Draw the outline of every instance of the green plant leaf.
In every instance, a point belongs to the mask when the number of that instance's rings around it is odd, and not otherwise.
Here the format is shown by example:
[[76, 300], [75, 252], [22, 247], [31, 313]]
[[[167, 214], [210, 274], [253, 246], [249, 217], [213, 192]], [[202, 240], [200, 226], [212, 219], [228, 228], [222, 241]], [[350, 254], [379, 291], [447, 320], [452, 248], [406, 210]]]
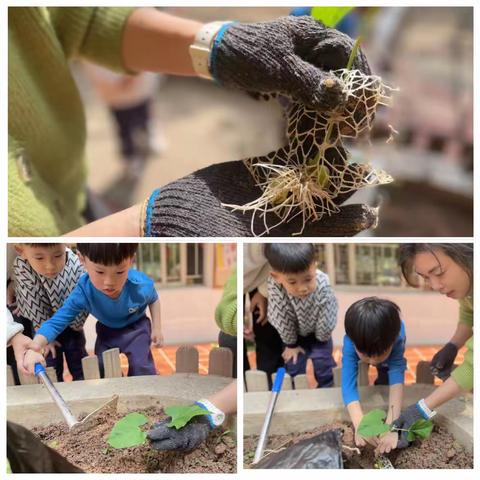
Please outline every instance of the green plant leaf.
[[318, 20], [328, 27], [333, 28], [355, 7], [313, 7], [311, 11], [311, 16], [317, 20]]
[[171, 422], [166, 426], [173, 427], [179, 429], [186, 425], [194, 416], [204, 415], [212, 413], [197, 405], [190, 405], [188, 406], [170, 406], [165, 408], [165, 412], [171, 417]]
[[137, 412], [134, 412], [127, 415], [115, 423], [107, 439], [109, 445], [117, 449], [131, 447], [144, 444], [146, 439], [146, 432], [144, 432], [138, 428], [148, 422], [148, 418], [144, 415]]
[[367, 438], [376, 436], [386, 432], [390, 430], [389, 425], [385, 424], [384, 421], [386, 414], [385, 412], [379, 409], [375, 409], [364, 415], [359, 425], [358, 429], [358, 433], [363, 437]]
[[416, 439], [416, 437], [424, 439], [428, 438], [430, 436], [433, 429], [433, 423], [431, 420], [421, 419], [413, 423], [409, 429], [409, 433], [406, 438], [410, 441], [413, 441], [408, 438], [412, 433]]
[[346, 70], [351, 70], [352, 67], [359, 47], [361, 42], [361, 37], [358, 37], [355, 41], [351, 52], [349, 58], [346, 68]]

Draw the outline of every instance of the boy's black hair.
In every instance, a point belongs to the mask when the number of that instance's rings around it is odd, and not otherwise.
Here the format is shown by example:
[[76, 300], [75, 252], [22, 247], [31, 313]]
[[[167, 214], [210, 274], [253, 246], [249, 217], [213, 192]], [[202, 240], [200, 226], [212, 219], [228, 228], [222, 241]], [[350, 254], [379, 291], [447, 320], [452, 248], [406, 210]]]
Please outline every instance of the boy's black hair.
[[394, 344], [399, 334], [401, 325], [400, 310], [398, 306], [392, 301], [375, 297], [366, 297], [352, 304], [348, 309], [345, 316], [345, 332], [352, 341], [359, 352], [368, 356], [377, 356], [381, 355]]
[[134, 257], [138, 248], [138, 243], [77, 243], [77, 249], [83, 256], [95, 263], [107, 266], [119, 264], [126, 259]]
[[314, 245], [309, 243], [271, 243], [264, 246], [264, 253], [273, 271], [284, 273], [300, 273], [306, 271], [316, 260], [316, 253]]

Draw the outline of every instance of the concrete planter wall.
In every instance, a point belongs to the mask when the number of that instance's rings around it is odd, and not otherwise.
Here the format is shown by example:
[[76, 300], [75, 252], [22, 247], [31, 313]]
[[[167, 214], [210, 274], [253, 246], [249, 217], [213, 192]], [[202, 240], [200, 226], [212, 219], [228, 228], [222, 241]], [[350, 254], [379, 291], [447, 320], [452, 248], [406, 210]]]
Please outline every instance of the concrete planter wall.
[[[134, 409], [142, 409], [154, 405], [167, 406], [173, 404], [188, 404], [217, 392], [232, 382], [231, 378], [214, 375], [201, 375], [189, 373], [178, 373], [170, 376], [146, 376], [113, 378], [60, 383], [55, 384], [57, 388], [75, 415], [91, 412], [108, 400], [115, 394], [119, 394], [118, 412], [124, 412]], [[40, 384], [11, 387], [7, 387], [7, 420], [18, 423], [28, 428], [36, 426], [44, 426], [52, 423], [61, 422], [63, 418], [45, 388]]]

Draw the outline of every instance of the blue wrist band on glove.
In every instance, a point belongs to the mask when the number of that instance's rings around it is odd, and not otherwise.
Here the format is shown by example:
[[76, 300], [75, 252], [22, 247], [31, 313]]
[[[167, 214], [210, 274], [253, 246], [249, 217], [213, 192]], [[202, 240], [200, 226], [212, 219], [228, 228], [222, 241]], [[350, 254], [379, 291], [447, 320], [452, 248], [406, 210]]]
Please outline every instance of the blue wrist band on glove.
[[214, 429], [216, 426], [213, 421], [212, 417], [209, 412], [207, 408], [200, 402], [198, 401], [194, 404], [202, 408], [206, 411], [206, 416], [209, 422], [211, 429]]
[[156, 199], [160, 193], [160, 188], [156, 188], [151, 194], [147, 204], [145, 215], [144, 236], [149, 237], [151, 236], [151, 225], [153, 206]]
[[221, 83], [217, 77], [216, 62], [217, 49], [219, 45], [226, 30], [238, 22], [231, 22], [229, 23], [225, 23], [219, 30], [216, 35], [213, 43], [209, 61], [210, 67], [210, 72], [215, 82], [220, 85]]
[[424, 404], [424, 400], [423, 399], [421, 400], [415, 404], [417, 409], [425, 420], [429, 420], [437, 413], [434, 411], [426, 411], [423, 406], [422, 403]]

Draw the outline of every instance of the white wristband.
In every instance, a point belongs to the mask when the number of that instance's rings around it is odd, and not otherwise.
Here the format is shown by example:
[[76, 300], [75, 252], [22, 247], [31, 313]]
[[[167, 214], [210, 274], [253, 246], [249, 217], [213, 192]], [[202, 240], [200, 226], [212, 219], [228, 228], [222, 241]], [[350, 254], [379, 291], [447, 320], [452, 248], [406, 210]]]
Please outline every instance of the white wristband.
[[209, 400], [205, 399], [200, 400], [195, 403], [205, 408], [209, 413], [208, 417], [213, 428], [220, 426], [224, 422], [225, 418], [225, 413], [213, 405]]
[[433, 418], [437, 413], [436, 411], [430, 409], [426, 404], [424, 399], [420, 399], [417, 404], [418, 406], [428, 418], [429, 419]]
[[226, 23], [230, 23], [230, 21], [216, 21], [203, 25], [197, 33], [193, 44], [189, 46], [189, 51], [192, 61], [193, 68], [199, 77], [211, 80], [213, 79], [209, 67], [210, 54], [212, 49], [212, 45], [216, 35], [221, 28]]

